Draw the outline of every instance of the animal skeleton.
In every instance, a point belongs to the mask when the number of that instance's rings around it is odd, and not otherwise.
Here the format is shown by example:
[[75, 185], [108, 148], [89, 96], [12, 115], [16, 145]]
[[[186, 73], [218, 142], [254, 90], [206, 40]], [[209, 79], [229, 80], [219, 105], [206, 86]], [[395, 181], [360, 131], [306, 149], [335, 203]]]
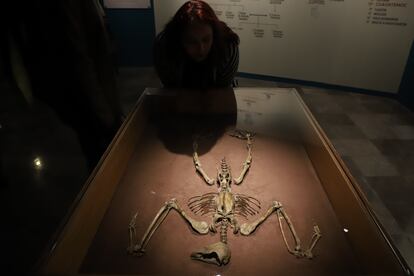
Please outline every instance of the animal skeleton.
[[[209, 186], [216, 184], [220, 187], [217, 193], [213, 192], [193, 197], [188, 200], [188, 207], [195, 215], [203, 215], [212, 214], [212, 220], [210, 224], [204, 221], [198, 221], [188, 216], [178, 204], [175, 198], [169, 200], [161, 208], [146, 231], [140, 243], [135, 243], [135, 226], [137, 214], [134, 215], [129, 226], [130, 243], [127, 252], [133, 255], [141, 256], [145, 253], [145, 249], [152, 236], [167, 216], [170, 210], [176, 210], [181, 216], [192, 228], [196, 233], [204, 235], [210, 231], [216, 234], [218, 226], [220, 229], [220, 241], [211, 245], [207, 246], [192, 253], [191, 258], [197, 260], [218, 265], [226, 265], [230, 260], [231, 252], [227, 244], [227, 228], [232, 227], [234, 235], [239, 232], [245, 236], [252, 234], [262, 223], [274, 213], [277, 215], [280, 228], [288, 252], [299, 258], [307, 258], [311, 259], [313, 256], [312, 251], [318, 241], [321, 237], [321, 233], [317, 225], [314, 226], [314, 232], [307, 250], [302, 249], [300, 240], [289, 217], [285, 211], [281, 203], [277, 201], [273, 201], [265, 214], [252, 223], [244, 223], [240, 226], [236, 217], [239, 216], [246, 218], [258, 214], [261, 207], [260, 201], [250, 196], [242, 194], [233, 194], [231, 190], [231, 184], [241, 185], [251, 165], [252, 159], [252, 134], [239, 131], [232, 135], [238, 138], [247, 140], [247, 147], [248, 153], [241, 172], [238, 178], [232, 178], [231, 170], [224, 157], [222, 160], [216, 178], [210, 178], [202, 167], [197, 151], [198, 145], [196, 140], [193, 145], [193, 160], [196, 170]], [[294, 240], [294, 248], [290, 247], [283, 228], [283, 220], [285, 220]]]

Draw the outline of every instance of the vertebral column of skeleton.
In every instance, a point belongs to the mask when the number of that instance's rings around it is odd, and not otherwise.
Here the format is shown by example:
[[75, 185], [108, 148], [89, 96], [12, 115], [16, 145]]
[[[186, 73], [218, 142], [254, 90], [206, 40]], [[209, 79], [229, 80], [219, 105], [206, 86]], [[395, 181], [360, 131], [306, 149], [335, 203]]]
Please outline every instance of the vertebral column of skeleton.
[[215, 224], [220, 223], [220, 241], [227, 244], [227, 230], [228, 224], [234, 227], [233, 223], [234, 219], [234, 206], [235, 206], [233, 194], [231, 192], [231, 188], [232, 178], [230, 168], [226, 162], [225, 158], [223, 158], [219, 169], [217, 177], [217, 181], [219, 185], [219, 193], [216, 199], [217, 212], [214, 220]]

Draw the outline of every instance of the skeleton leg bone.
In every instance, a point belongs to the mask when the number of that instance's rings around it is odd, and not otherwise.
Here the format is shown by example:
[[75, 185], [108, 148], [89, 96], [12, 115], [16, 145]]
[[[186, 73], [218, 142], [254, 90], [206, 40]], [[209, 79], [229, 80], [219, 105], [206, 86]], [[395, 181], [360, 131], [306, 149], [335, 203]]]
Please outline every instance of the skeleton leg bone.
[[[314, 232], [308, 249], [304, 251], [301, 247], [301, 242], [289, 217], [283, 209], [281, 202], [274, 201], [271, 207], [267, 210], [266, 214], [261, 217], [256, 221], [250, 224], [246, 223], [242, 224], [240, 228], [241, 234], [246, 236], [252, 233], [268, 218], [269, 218], [275, 211], [278, 217], [279, 224], [284, 241], [288, 251], [295, 256], [300, 258], [305, 257], [311, 259], [313, 256], [312, 251], [318, 241], [321, 237], [321, 233], [318, 226], [314, 225]], [[285, 220], [294, 240], [294, 250], [290, 247], [283, 229], [282, 220]]]
[[258, 226], [262, 223], [275, 211], [282, 206], [279, 202], [275, 201], [274, 201], [272, 205], [267, 211], [265, 215], [264, 215], [254, 222], [250, 223], [244, 223], [240, 226], [240, 230], [241, 234], [247, 236], [254, 232]]
[[[233, 180], [236, 185], [240, 185], [243, 181], [251, 165], [252, 159], [251, 151], [252, 145], [251, 136], [248, 132], [246, 135], [245, 133], [245, 139], [247, 139], [247, 144], [248, 154], [246, 159], [244, 163], [243, 164], [243, 168], [239, 177]], [[233, 135], [236, 137], [241, 137]]]
[[214, 179], [210, 178], [207, 174], [203, 169], [197, 153], [198, 146], [197, 142], [194, 142], [193, 145], [193, 160], [196, 170], [203, 178], [208, 185], [212, 185], [217, 181]]
[[129, 226], [130, 244], [127, 250], [129, 254], [141, 256], [145, 253], [145, 249], [149, 241], [155, 232], [167, 216], [170, 210], [172, 209], [178, 212], [183, 219], [191, 226], [193, 230], [200, 234], [207, 234], [209, 231], [209, 224], [203, 221], [198, 221], [193, 219], [186, 215], [186, 214], [178, 204], [177, 205], [176, 199], [172, 199], [165, 203], [165, 204], [159, 211], [147, 229], [140, 243], [134, 243], [135, 237], [135, 223], [137, 214], [134, 215]]

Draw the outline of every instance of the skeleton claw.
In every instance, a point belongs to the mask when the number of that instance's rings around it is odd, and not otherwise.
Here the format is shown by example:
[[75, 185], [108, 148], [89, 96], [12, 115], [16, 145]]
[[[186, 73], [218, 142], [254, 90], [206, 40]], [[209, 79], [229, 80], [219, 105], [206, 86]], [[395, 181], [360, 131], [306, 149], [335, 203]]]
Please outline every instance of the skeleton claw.
[[146, 250], [141, 247], [141, 246], [137, 244], [138, 245], [136, 245], [132, 248], [127, 252], [131, 254], [131, 255], [140, 257], [144, 255], [145, 255]]
[[230, 136], [245, 140], [250, 140], [254, 135], [254, 133], [251, 133], [251, 132], [238, 129], [237, 129], [233, 131], [234, 132], [229, 134]]

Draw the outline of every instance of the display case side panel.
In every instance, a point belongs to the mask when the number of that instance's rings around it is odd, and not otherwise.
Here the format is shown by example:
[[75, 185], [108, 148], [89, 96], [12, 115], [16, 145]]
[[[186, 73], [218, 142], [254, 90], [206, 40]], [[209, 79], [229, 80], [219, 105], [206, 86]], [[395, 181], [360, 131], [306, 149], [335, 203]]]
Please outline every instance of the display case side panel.
[[352, 182], [353, 180], [347, 174], [340, 162], [338, 157], [329, 141], [304, 103], [297, 92], [295, 92], [298, 100], [301, 104], [305, 115], [307, 128], [306, 132], [307, 136], [306, 150], [324, 189], [331, 203], [340, 222], [344, 228], [344, 232], [363, 268], [369, 273], [393, 273], [402, 274], [402, 268], [398, 258], [376, 219], [371, 214], [369, 205], [363, 195], [359, 192], [357, 187]]
[[41, 270], [41, 274], [51, 275], [71, 274], [69, 275], [77, 274], [79, 269], [103, 217], [111, 201], [113, 195], [124, 173], [135, 147], [138, 142], [147, 122], [147, 118], [141, 104], [137, 104], [136, 108], [129, 116], [108, 148], [94, 172], [85, 186], [83, 194], [80, 195], [79, 201], [71, 216], [64, 227], [45, 264]]

